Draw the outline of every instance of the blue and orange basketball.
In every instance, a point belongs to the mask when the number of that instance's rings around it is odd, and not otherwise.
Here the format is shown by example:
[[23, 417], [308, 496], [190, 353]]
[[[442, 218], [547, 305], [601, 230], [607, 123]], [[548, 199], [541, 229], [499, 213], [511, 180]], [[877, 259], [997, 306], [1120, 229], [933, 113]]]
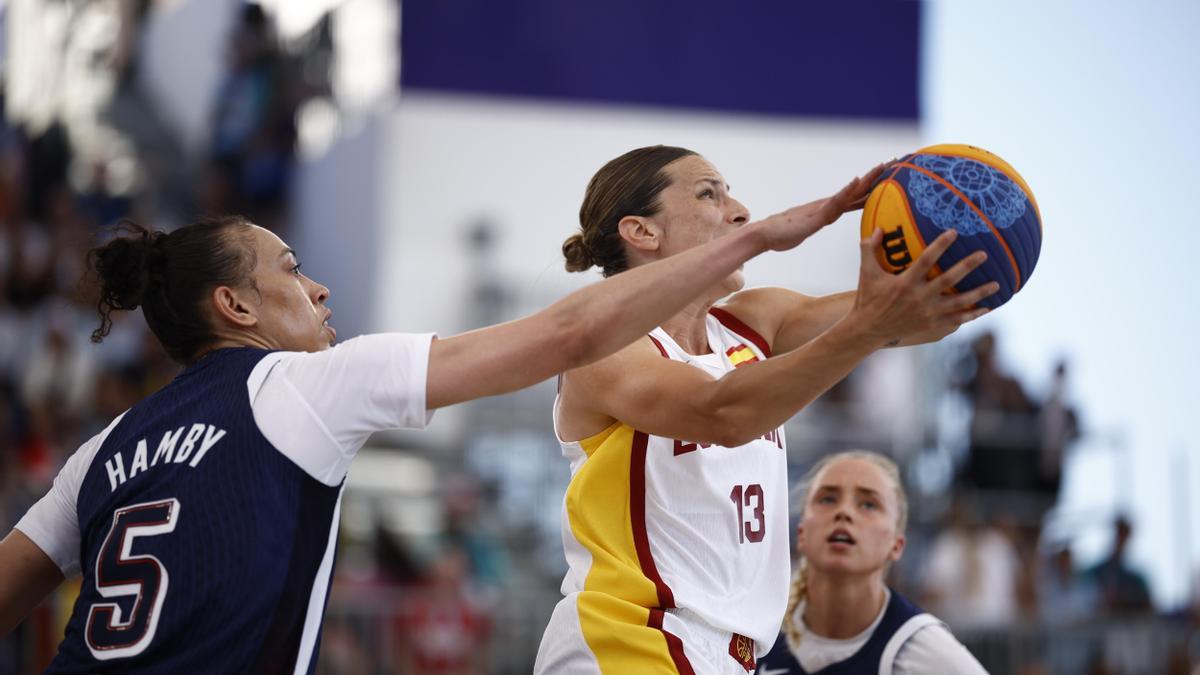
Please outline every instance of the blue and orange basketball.
[[1037, 203], [1025, 180], [1006, 162], [988, 151], [970, 145], [948, 144], [925, 147], [891, 165], [874, 187], [863, 210], [861, 230], [865, 239], [877, 227], [883, 230], [883, 245], [877, 256], [884, 268], [897, 274], [907, 268], [933, 239], [947, 229], [957, 229], [959, 236], [934, 267], [935, 275], [977, 250], [986, 250], [989, 259], [957, 284], [955, 291], [966, 291], [990, 281], [998, 281], [1001, 290], [979, 303], [988, 308], [1000, 307], [1025, 286], [1036, 265], [1042, 242], [1042, 225]]

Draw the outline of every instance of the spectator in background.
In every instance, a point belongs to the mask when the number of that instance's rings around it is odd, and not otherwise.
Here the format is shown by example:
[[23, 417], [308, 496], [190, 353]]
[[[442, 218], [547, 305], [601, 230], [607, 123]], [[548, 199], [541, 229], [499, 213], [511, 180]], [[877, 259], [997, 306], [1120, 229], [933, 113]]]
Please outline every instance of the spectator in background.
[[321, 650], [315, 671], [317, 675], [336, 675], [377, 672], [378, 668], [374, 662], [370, 653], [353, 624], [347, 618], [336, 615], [328, 615], [324, 622]]
[[242, 8], [229, 43], [228, 69], [218, 90], [213, 114], [209, 164], [202, 203], [211, 212], [238, 212], [274, 232], [284, 223], [288, 184], [295, 143], [295, 103], [288, 87], [283, 57], [276, 43], [273, 28], [261, 6], [247, 2]]
[[490, 626], [489, 612], [477, 602], [468, 585], [469, 562], [466, 552], [456, 546], [444, 546], [430, 566], [424, 582], [411, 593], [397, 626], [398, 660], [396, 671], [401, 674], [442, 675], [468, 675], [487, 672]]
[[1112, 551], [1104, 561], [1089, 569], [1086, 574], [1089, 581], [1095, 585], [1098, 595], [1100, 610], [1110, 614], [1125, 614], [1148, 613], [1153, 611], [1148, 585], [1141, 573], [1128, 566], [1124, 560], [1125, 551], [1133, 532], [1132, 523], [1125, 515], [1119, 515], [1114, 521], [1114, 535]]
[[1052, 543], [1040, 561], [1037, 578], [1038, 618], [1049, 626], [1068, 626], [1089, 619], [1095, 610], [1097, 603], [1096, 588], [1075, 571], [1072, 552], [1068, 541]]
[[2, 283], [10, 306], [21, 313], [28, 313], [50, 298], [55, 291], [54, 280], [52, 241], [46, 228], [41, 222], [27, 220], [26, 208], [19, 197], [12, 206], [13, 210], [4, 224], [3, 245], [8, 259], [5, 266], [5, 278]]
[[[1046, 630], [1056, 632], [1088, 621], [1096, 611], [1097, 598], [1094, 586], [1076, 572], [1069, 541], [1055, 541], [1047, 545], [1038, 562], [1036, 576], [1037, 617]], [[1094, 645], [1087, 641], [1076, 638], [1057, 641], [1047, 647], [1047, 664], [1053, 673], [1085, 673], [1093, 658]]]
[[447, 479], [444, 498], [445, 520], [443, 537], [446, 544], [461, 550], [466, 557], [469, 581], [480, 591], [492, 592], [508, 578], [510, 563], [501, 538], [487, 526], [491, 523], [481, 507], [480, 487], [475, 479], [464, 473]]
[[1019, 572], [1019, 559], [1013, 544], [1001, 531], [975, 519], [959, 499], [952, 507], [947, 529], [938, 535], [931, 546], [923, 580], [923, 603], [954, 628], [988, 628], [1005, 626], [1016, 618], [1018, 609], [1017, 594], [1017, 580]]
[[1038, 442], [1034, 420], [1037, 409], [1018, 381], [1001, 370], [996, 359], [996, 337], [990, 332], [978, 336], [970, 346], [975, 368], [964, 385], [965, 393], [971, 401], [973, 411], [970, 427], [970, 450], [966, 477], [973, 486], [985, 489], [1031, 490], [1036, 486], [1038, 471]]
[[1055, 367], [1050, 391], [1039, 414], [1038, 423], [1041, 450], [1039, 460], [1038, 489], [1052, 497], [1056, 497], [1061, 483], [1063, 462], [1068, 446], [1080, 436], [1078, 416], [1075, 409], [1066, 403], [1067, 362], [1059, 359]]

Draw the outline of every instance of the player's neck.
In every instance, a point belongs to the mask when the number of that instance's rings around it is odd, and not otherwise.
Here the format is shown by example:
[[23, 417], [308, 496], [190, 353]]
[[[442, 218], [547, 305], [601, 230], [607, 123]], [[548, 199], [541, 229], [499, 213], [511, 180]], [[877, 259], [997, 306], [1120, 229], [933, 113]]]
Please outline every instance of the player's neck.
[[696, 355], [708, 354], [712, 351], [708, 342], [706, 319], [709, 311], [727, 292], [719, 288], [714, 288], [709, 293], [698, 298], [660, 325], [682, 349], [689, 354]]
[[813, 573], [808, 584], [803, 619], [809, 629], [818, 635], [832, 639], [848, 639], [858, 635], [868, 628], [878, 616], [887, 597], [886, 588], [881, 579], [874, 575], [866, 579], [849, 579], [828, 577]]
[[226, 348], [253, 347], [263, 349], [277, 348], [256, 334], [248, 333], [218, 333], [215, 340], [204, 348], [198, 356], [202, 356], [217, 350]]
[[680, 312], [661, 324], [664, 331], [688, 354], [699, 355], [711, 353], [711, 349], [708, 343], [706, 318], [709, 310], [713, 306], [713, 301], [695, 301]]

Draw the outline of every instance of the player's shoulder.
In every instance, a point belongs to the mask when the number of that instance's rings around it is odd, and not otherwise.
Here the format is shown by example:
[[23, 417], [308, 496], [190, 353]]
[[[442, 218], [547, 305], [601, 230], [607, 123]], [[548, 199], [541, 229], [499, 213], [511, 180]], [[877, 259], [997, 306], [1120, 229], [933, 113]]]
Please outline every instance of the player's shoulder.
[[762, 341], [772, 346], [781, 327], [788, 318], [793, 315], [798, 307], [810, 301], [810, 297], [785, 288], [775, 287], [758, 287], [740, 291], [732, 295], [723, 303], [713, 308], [710, 312], [727, 328], [742, 336], [752, 338], [761, 335]]
[[813, 298], [793, 290], [781, 287], [765, 286], [745, 289], [730, 296], [718, 307], [736, 315], [739, 311], [748, 314], [755, 314], [763, 312], [782, 311], [791, 307], [796, 303], [809, 301]]
[[923, 613], [910, 619], [913, 629], [897, 648], [892, 672], [901, 675], [910, 673], [945, 672], [957, 675], [986, 675], [986, 671], [970, 652], [953, 634], [944, 622], [929, 614]]

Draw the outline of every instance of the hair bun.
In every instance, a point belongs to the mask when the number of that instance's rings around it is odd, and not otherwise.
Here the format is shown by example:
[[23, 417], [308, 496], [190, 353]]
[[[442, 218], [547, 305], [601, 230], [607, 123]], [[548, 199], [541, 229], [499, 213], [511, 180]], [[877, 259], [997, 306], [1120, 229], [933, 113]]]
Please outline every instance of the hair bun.
[[562, 250], [565, 260], [565, 267], [568, 272], [575, 272], [584, 271], [592, 267], [595, 263], [592, 253], [584, 239], [582, 233], [576, 233], [563, 242]]
[[137, 236], [116, 238], [95, 251], [95, 268], [101, 282], [101, 295], [114, 309], [133, 310], [143, 303], [146, 296], [161, 287], [165, 279], [166, 257], [162, 249], [161, 241], [165, 233], [147, 230], [135, 225], [134, 231]]

